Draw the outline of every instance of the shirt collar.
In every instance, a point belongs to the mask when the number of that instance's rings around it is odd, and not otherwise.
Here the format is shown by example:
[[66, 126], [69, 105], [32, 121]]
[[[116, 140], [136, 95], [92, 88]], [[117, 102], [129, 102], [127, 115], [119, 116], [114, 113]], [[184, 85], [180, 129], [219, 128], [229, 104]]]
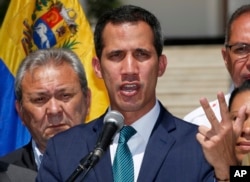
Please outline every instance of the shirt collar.
[[35, 160], [37, 167], [37, 169], [39, 169], [42, 159], [43, 155], [38, 148], [34, 140], [32, 138], [32, 147], [34, 154]]
[[[136, 121], [131, 125], [136, 131], [137, 131], [136, 136], [137, 134], [142, 137], [146, 144], [152, 132], [154, 126], [156, 122], [160, 112], [160, 106], [158, 101], [157, 100], [153, 108], [147, 113]], [[115, 136], [113, 141], [116, 142], [118, 141], [119, 134], [118, 132]], [[109, 110], [110, 112], [110, 107]]]
[[133, 127], [136, 129], [137, 133], [138, 134], [147, 142], [151, 134], [158, 117], [160, 112], [160, 106], [158, 101], [157, 101], [153, 108], [147, 113], [131, 125]]

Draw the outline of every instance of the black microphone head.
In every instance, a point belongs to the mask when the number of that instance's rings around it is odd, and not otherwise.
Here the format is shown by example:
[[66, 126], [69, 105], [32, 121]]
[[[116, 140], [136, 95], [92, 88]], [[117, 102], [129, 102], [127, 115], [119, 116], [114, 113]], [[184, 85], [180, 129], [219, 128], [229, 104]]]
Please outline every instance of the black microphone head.
[[106, 114], [106, 115], [104, 118], [104, 125], [99, 137], [95, 148], [93, 154], [91, 158], [91, 166], [93, 166], [98, 162], [100, 158], [106, 150], [112, 141], [116, 133], [120, 131], [124, 124], [124, 118], [122, 114], [117, 111], [115, 111], [113, 110]]
[[99, 138], [97, 142], [97, 148], [100, 148], [105, 151], [112, 141], [116, 133], [118, 133], [123, 126], [124, 124], [124, 118], [122, 114], [117, 111], [113, 111], [115, 110], [108, 112], [104, 118], [104, 125], [101, 133], [100, 134]]
[[107, 123], [114, 123], [117, 127], [118, 128], [117, 132], [121, 131], [120, 130], [124, 125], [124, 119], [123, 115], [119, 112], [115, 110], [113, 110], [106, 114], [105, 118], [104, 116], [104, 124]]

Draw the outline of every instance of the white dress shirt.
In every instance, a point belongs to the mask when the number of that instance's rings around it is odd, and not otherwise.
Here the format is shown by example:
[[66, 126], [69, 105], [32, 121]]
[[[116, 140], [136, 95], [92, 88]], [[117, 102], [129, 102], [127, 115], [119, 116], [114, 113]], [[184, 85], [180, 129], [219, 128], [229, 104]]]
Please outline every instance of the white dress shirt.
[[[158, 102], [159, 101], [157, 101], [154, 107], [146, 114], [131, 125], [137, 132], [136, 134], [131, 137], [127, 143], [133, 157], [134, 167], [134, 180], [137, 181], [137, 180], [141, 166], [144, 154], [148, 141], [152, 131], [160, 112], [160, 106]], [[117, 146], [118, 145], [119, 133], [114, 137], [113, 143], [110, 146], [110, 150], [112, 165], [113, 163]]]
[[[198, 107], [198, 108], [194, 110], [185, 116], [183, 120], [184, 120], [191, 123], [198, 125], [198, 126], [203, 125], [210, 128], [212, 126], [207, 118], [205, 113], [202, 107]], [[211, 107], [214, 112], [215, 115], [219, 122], [221, 121], [221, 117], [219, 104], [218, 100], [216, 100], [209, 102], [209, 103]], [[228, 106], [229, 99], [231, 95], [231, 93], [227, 93], [229, 94], [225, 95], [225, 99]]]
[[[205, 113], [202, 107], [200, 106], [186, 115], [183, 119], [184, 120], [191, 123], [198, 125], [198, 126], [203, 125], [207, 127], [211, 127], [211, 125], [207, 118]], [[221, 121], [221, 117], [219, 105], [218, 99], [215, 100], [210, 102], [209, 103], [213, 111], [219, 122]], [[231, 96], [231, 94], [235, 87], [232, 83], [229, 89], [229, 93], [225, 95], [225, 99], [228, 106], [229, 103], [229, 100]]]
[[40, 166], [42, 159], [43, 155], [38, 148], [34, 140], [32, 138], [32, 146], [34, 154], [35, 160], [36, 166], [37, 164], [37, 169], [41, 168], [40, 167]]

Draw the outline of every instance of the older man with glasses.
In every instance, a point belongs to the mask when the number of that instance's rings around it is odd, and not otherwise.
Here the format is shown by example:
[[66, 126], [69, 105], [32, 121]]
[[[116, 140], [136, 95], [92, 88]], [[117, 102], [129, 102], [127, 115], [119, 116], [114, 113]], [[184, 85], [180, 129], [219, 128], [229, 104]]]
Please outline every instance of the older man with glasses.
[[[250, 80], [250, 63], [249, 59], [250, 47], [250, 4], [244, 5], [236, 10], [232, 15], [229, 20], [226, 28], [225, 37], [225, 45], [221, 50], [225, 65], [232, 79], [233, 87], [238, 87], [246, 80]], [[199, 107], [185, 116], [183, 120], [199, 125], [204, 125], [208, 127], [212, 127], [206, 116], [202, 108]], [[216, 100], [209, 103], [218, 121], [222, 120], [221, 119], [220, 110], [218, 100]], [[231, 94], [231, 92], [224, 96], [226, 101], [228, 105], [228, 102]]]

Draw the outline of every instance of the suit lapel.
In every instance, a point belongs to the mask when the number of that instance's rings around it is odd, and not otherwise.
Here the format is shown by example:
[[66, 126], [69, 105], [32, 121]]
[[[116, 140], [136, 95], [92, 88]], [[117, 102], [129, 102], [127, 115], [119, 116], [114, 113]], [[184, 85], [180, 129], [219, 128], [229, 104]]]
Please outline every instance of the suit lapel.
[[[161, 105], [161, 111], [153, 130], [147, 145], [142, 164], [137, 181], [154, 181], [155, 177], [168, 154], [171, 148], [174, 144], [176, 139], [169, 133], [175, 129], [174, 117]], [[98, 182], [99, 181], [113, 181], [112, 167], [109, 148], [104, 154], [100, 160], [93, 169]], [[103, 126], [104, 115], [97, 120], [99, 120], [93, 127], [94, 137], [97, 142], [98, 138]], [[94, 150], [93, 139], [92, 142], [90, 140], [88, 146], [89, 144], [90, 149]], [[149, 165], [150, 167], [150, 173], [149, 170]]]
[[[137, 182], [138, 181], [154, 181], [155, 177], [168, 154], [168, 153], [175, 142], [175, 138], [171, 135], [168, 133], [175, 129], [175, 124], [173, 120], [173, 116], [169, 113], [161, 106], [161, 111], [151, 135], [147, 145], [146, 149], [139, 174]], [[149, 170], [149, 165], [150, 167], [150, 173]]]
[[37, 166], [35, 162], [35, 158], [32, 147], [32, 141], [30, 141], [25, 147], [24, 145], [23, 156], [25, 159], [22, 161], [26, 161], [27, 164], [29, 168], [33, 170], [38, 171]]
[[97, 164], [96, 163], [96, 167], [94, 169], [95, 172], [97, 177], [97, 181], [104, 181], [106, 182], [113, 181], [112, 167], [110, 155], [109, 149], [108, 149]]

